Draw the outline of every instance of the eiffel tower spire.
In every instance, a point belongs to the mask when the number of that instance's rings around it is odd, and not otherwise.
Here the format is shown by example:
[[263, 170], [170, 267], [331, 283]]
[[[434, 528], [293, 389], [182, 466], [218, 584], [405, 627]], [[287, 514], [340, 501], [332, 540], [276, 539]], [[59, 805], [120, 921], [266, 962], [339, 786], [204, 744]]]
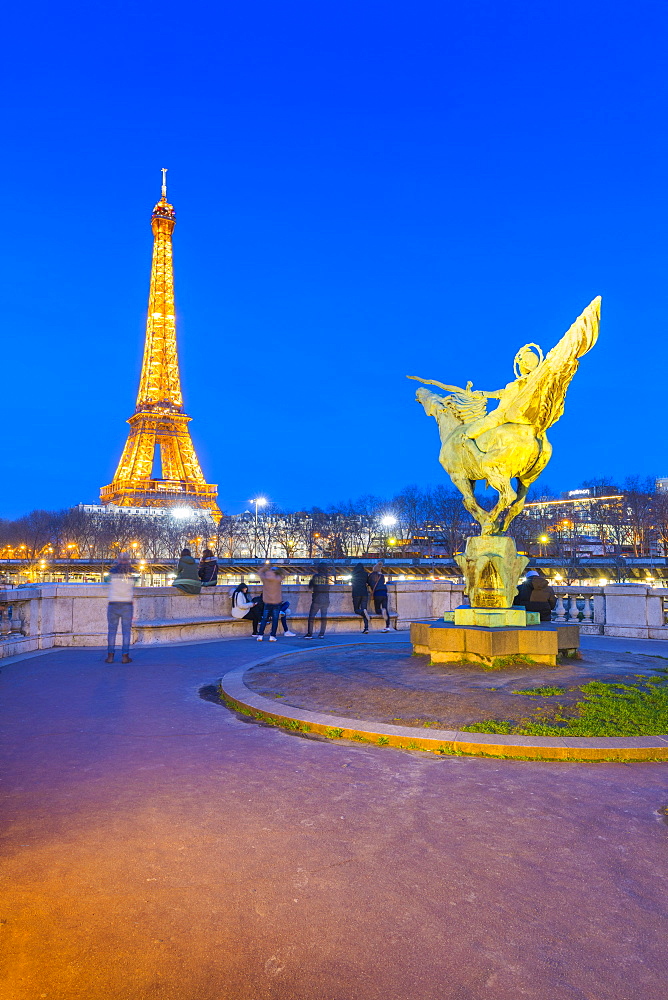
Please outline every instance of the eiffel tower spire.
[[[217, 487], [206, 483], [187, 426], [191, 418], [184, 413], [177, 353], [172, 252], [172, 235], [176, 222], [174, 207], [166, 199], [166, 168], [163, 168], [162, 196], [153, 209], [151, 224], [154, 240], [144, 354], [135, 413], [128, 419], [131, 429], [112, 483], [102, 488], [100, 496], [103, 503], [123, 507], [143, 507], [188, 506], [210, 511], [214, 517], [220, 514], [216, 501]], [[156, 448], [160, 450], [162, 479], [152, 478]]]

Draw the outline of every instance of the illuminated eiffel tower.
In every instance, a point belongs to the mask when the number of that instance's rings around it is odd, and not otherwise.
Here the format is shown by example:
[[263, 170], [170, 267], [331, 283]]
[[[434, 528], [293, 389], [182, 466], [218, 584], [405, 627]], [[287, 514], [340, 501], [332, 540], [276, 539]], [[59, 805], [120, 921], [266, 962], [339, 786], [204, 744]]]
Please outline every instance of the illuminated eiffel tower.
[[[128, 419], [131, 429], [112, 483], [101, 488], [101, 503], [124, 507], [189, 507], [208, 511], [216, 518], [221, 514], [216, 502], [217, 486], [206, 483], [188, 429], [190, 418], [184, 413], [177, 354], [172, 253], [172, 234], [175, 224], [175, 210], [166, 197], [166, 169], [163, 169], [162, 197], [153, 210], [151, 220], [154, 242], [144, 356], [135, 413]], [[159, 446], [162, 478], [153, 478], [154, 459]]]

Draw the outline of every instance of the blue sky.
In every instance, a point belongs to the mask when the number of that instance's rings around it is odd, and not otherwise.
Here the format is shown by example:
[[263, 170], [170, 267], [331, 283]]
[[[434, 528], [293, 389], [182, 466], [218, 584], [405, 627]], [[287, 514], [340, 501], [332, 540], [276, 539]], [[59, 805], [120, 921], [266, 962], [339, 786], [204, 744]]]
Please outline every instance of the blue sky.
[[322, 505], [364, 493], [388, 495], [405, 485], [443, 482], [435, 423], [417, 406], [408, 374], [495, 390], [511, 379], [513, 354], [527, 340], [549, 349], [596, 293], [604, 296], [601, 336], [570, 387], [564, 418], [550, 432], [555, 454], [541, 481], [564, 490], [591, 476], [668, 475], [664, 427], [667, 297], [666, 52], [668, 9], [664, 3], [525, 2], [411, 3], [332, 2], [141, 4], [112, 1], [106, 5], [32, 3], [5, 13], [2, 79], [4, 154], [0, 161], [3, 200], [2, 283], [4, 448], [0, 516], [96, 499], [116, 468], [133, 410], [141, 361], [151, 250], [150, 216], [165, 165], [178, 220], [174, 241], [182, 380], [194, 440], [208, 481], [219, 484], [221, 507], [234, 512], [260, 492], [284, 506]]

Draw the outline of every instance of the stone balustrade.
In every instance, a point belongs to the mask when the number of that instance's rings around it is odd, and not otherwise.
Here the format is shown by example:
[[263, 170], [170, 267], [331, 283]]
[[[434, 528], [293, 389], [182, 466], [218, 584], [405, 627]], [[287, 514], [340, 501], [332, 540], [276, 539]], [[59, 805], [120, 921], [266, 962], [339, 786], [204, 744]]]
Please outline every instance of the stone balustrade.
[[[0, 657], [58, 646], [100, 646], [106, 644], [106, 619], [107, 587], [103, 584], [58, 584], [41, 584], [31, 589], [0, 590], [0, 621], [13, 620], [15, 628], [13, 635], [0, 633]], [[185, 596], [172, 587], [136, 588], [132, 642], [167, 642], [247, 633], [251, 625], [231, 617], [231, 594], [234, 587], [220, 586], [202, 591], [198, 596]], [[439, 618], [462, 602], [462, 588], [445, 581], [416, 580], [389, 584], [389, 606], [400, 629], [416, 619]], [[336, 585], [331, 588], [329, 614], [331, 621], [346, 616], [339, 626], [356, 630], [361, 619], [353, 616], [350, 585]], [[283, 587], [284, 599], [290, 601], [292, 616], [307, 616], [310, 603], [310, 592], [306, 586], [288, 585]], [[251, 585], [249, 589], [252, 595], [259, 593], [260, 587]], [[175, 628], [166, 627], [172, 621]]]
[[[0, 658], [25, 652], [61, 646], [103, 646], [106, 641], [106, 584], [57, 584], [0, 591]], [[581, 633], [636, 638], [665, 639], [668, 634], [668, 589], [650, 587], [643, 584], [610, 584], [604, 587], [554, 587], [558, 602], [552, 617], [558, 623], [579, 625]], [[246, 633], [249, 624], [231, 618], [231, 587], [222, 586], [188, 597], [170, 587], [136, 589], [133, 643], [166, 642]], [[463, 602], [463, 586], [444, 581], [415, 580], [388, 584], [389, 605], [399, 628], [407, 628], [411, 621], [440, 618], [445, 612], [453, 610]], [[330, 619], [339, 618], [338, 629], [359, 629], [359, 619], [353, 618], [350, 585], [332, 586], [329, 610]], [[305, 586], [290, 585], [283, 588], [284, 596], [291, 604], [291, 615], [303, 618], [308, 612], [311, 594]], [[258, 588], [250, 586], [251, 594], [258, 592]], [[172, 621], [175, 628], [165, 627]]]

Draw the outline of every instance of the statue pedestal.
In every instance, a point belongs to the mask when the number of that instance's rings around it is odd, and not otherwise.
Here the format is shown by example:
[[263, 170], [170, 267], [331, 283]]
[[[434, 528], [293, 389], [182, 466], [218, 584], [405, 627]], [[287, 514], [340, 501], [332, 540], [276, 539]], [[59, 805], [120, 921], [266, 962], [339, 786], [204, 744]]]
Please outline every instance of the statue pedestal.
[[513, 537], [498, 535], [481, 535], [468, 538], [465, 552], [456, 554], [455, 559], [461, 570], [465, 581], [465, 591], [469, 598], [472, 609], [491, 611], [509, 611], [516, 596], [518, 579], [530, 560], [525, 555], [518, 555]]
[[525, 667], [534, 663], [556, 666], [558, 655], [575, 656], [579, 648], [579, 629], [577, 625], [561, 625], [549, 623], [519, 627], [487, 627], [427, 622], [413, 622], [411, 626], [411, 640], [414, 652], [430, 656], [432, 663], [477, 663], [488, 669], [498, 669], [515, 665]]
[[444, 620], [456, 625], [463, 625], [485, 627], [506, 627], [510, 626], [521, 627], [540, 624], [540, 615], [535, 612], [528, 612], [522, 607], [484, 609], [478, 608], [460, 608], [445, 615]]

